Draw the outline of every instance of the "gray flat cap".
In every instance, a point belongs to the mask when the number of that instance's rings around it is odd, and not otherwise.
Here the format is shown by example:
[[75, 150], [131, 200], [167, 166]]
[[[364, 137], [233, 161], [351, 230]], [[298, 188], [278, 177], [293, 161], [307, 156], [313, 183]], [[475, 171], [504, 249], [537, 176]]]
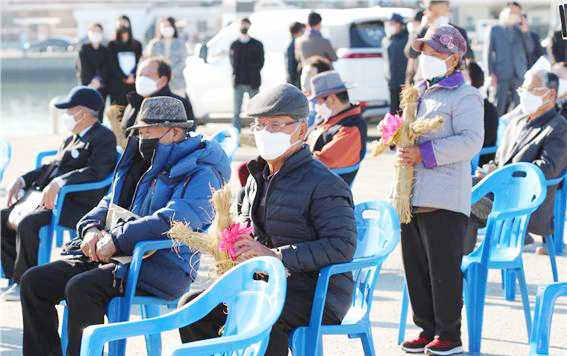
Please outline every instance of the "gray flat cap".
[[172, 97], [162, 96], [158, 96], [145, 99], [142, 103], [136, 120], [136, 124], [126, 130], [130, 130], [148, 127], [159, 127], [170, 128], [174, 127], [189, 128], [193, 126], [194, 122], [187, 119], [185, 108], [181, 100]]
[[309, 112], [307, 97], [297, 88], [290, 84], [281, 84], [261, 91], [257, 95], [252, 98], [247, 106], [246, 115], [254, 117], [265, 116], [290, 116], [294, 118], [306, 118]]

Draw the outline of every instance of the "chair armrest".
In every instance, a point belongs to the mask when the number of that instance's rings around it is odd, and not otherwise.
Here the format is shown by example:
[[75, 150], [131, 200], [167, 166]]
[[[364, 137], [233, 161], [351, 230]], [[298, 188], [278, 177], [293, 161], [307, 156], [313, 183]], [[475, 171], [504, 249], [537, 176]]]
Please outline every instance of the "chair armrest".
[[492, 154], [496, 153], [497, 149], [497, 146], [486, 146], [488, 147], [483, 147], [480, 151], [480, 156], [491, 154]]
[[374, 266], [382, 262], [386, 256], [375, 256], [371, 257], [367, 257], [357, 258], [351, 261], [342, 263], [334, 264], [325, 267], [320, 270], [314, 295], [313, 305], [312, 306], [308, 332], [312, 332], [308, 337], [317, 335], [321, 326], [324, 309], [326, 303], [326, 299], [330, 277], [337, 274], [349, 272], [355, 270]]
[[167, 239], [162, 240], [151, 240], [138, 242], [135, 246], [132, 257], [128, 274], [124, 296], [125, 299], [128, 304], [127, 310], [129, 310], [130, 305], [135, 295], [136, 288], [137, 284], [143, 256], [146, 251], [157, 250], [173, 248], [176, 244], [175, 240]]
[[49, 150], [47, 151], [41, 151], [36, 154], [36, 163], [35, 165], [36, 169], [40, 167], [42, 164], [43, 159], [47, 157], [56, 155], [58, 151], [56, 150]]
[[257, 328], [238, 335], [225, 336], [218, 338], [213, 338], [177, 345], [164, 351], [164, 356], [204, 356], [222, 354], [230, 354], [230, 352], [236, 349], [241, 349], [259, 341], [264, 336], [261, 329]]
[[558, 185], [562, 182], [564, 178], [563, 176], [560, 176], [555, 178], [546, 180], [546, 183], [548, 187]]
[[60, 190], [57, 196], [54, 209], [53, 210], [53, 222], [54, 226], [59, 225], [60, 215], [66, 195], [70, 193], [101, 189], [110, 186], [112, 183], [113, 176], [111, 175], [104, 179], [96, 182], [91, 183], [69, 184], [64, 185]]

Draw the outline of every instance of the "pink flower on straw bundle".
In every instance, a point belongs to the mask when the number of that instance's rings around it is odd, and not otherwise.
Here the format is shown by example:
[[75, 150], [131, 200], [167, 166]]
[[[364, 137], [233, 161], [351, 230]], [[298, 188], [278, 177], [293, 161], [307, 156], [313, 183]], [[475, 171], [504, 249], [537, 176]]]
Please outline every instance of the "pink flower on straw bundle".
[[241, 239], [241, 235], [248, 235], [252, 233], [254, 227], [243, 227], [238, 223], [232, 223], [229, 227], [225, 229], [220, 233], [219, 242], [219, 250], [227, 252], [232, 261], [235, 261], [236, 259], [234, 248], [234, 243]]
[[399, 128], [401, 125], [403, 120], [400, 115], [394, 115], [390, 113], [387, 113], [383, 120], [379, 123], [378, 128], [381, 133], [381, 137], [384, 142], [389, 142], [389, 141]]

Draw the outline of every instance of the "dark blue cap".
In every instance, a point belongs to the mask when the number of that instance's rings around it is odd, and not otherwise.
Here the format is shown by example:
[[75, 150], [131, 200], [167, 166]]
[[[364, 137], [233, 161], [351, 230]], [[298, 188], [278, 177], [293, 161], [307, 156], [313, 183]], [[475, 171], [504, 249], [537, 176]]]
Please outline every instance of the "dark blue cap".
[[95, 89], [85, 86], [77, 86], [72, 89], [67, 96], [67, 97], [55, 103], [55, 107], [61, 109], [65, 109], [74, 107], [79, 105], [87, 107], [95, 111], [99, 111], [103, 108], [104, 104], [103, 98]]
[[396, 13], [392, 13], [391, 18], [390, 17], [389, 21], [395, 21], [403, 24], [404, 23], [404, 19], [403, 18], [400, 14]]

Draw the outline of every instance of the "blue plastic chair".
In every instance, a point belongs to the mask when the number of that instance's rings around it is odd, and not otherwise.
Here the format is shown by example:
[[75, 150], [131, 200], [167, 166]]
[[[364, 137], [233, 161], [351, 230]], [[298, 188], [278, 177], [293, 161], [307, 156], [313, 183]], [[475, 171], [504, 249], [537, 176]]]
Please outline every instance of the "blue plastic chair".
[[211, 138], [212, 141], [219, 143], [225, 152], [229, 160], [232, 161], [232, 158], [237, 150], [239, 146], [239, 131], [235, 127], [231, 126], [221, 130], [215, 133]]
[[[146, 296], [136, 296], [136, 290], [143, 256], [145, 252], [156, 250], [173, 248], [175, 244], [174, 240], [155, 240], [138, 242], [135, 246], [126, 282], [124, 295], [111, 299], [107, 308], [107, 316], [109, 323], [125, 322], [129, 320], [132, 305], [139, 305], [142, 318], [150, 318], [160, 316], [160, 306], [165, 306], [170, 309], [176, 309], [179, 299], [168, 300], [156, 297]], [[159, 333], [158, 334], [146, 335], [146, 347], [148, 356], [157, 356], [161, 355], [161, 337]], [[67, 334], [68, 310], [66, 304], [64, 308], [62, 327], [61, 344], [62, 354], [66, 356], [66, 351], [68, 343]], [[126, 340], [120, 340], [110, 343], [108, 356], [121, 356], [125, 354], [126, 344]]]
[[557, 298], [567, 296], [567, 282], [562, 282], [545, 285], [540, 285], [537, 290], [534, 317], [534, 321], [533, 330], [530, 338], [529, 351], [530, 356], [548, 356], [549, 342], [554, 306]]
[[[541, 170], [536, 166], [530, 163], [514, 163], [494, 171], [487, 176], [473, 188], [471, 203], [475, 203], [491, 192], [494, 196], [493, 210], [489, 215], [485, 234], [482, 243], [472, 252], [464, 257], [461, 266], [464, 278], [463, 292], [466, 309], [469, 338], [469, 352], [480, 353], [482, 328], [488, 269], [500, 269], [506, 272], [506, 284], [511, 287], [515, 286], [516, 276], [520, 285], [528, 336], [531, 330], [531, 321], [529, 301], [523, 266], [522, 253], [524, 240], [530, 216], [545, 199], [547, 190], [545, 179]], [[407, 288], [405, 288], [401, 315], [398, 341], [403, 341], [407, 319]]]
[[[357, 204], [355, 208], [355, 213], [357, 224], [357, 244], [355, 253], [352, 261], [328, 266], [320, 270], [314, 298], [310, 321], [308, 326], [296, 328], [290, 336], [290, 347], [294, 356], [306, 356], [323, 355], [322, 335], [337, 334], [346, 334], [351, 338], [360, 338], [366, 355], [375, 355], [369, 316], [374, 290], [382, 264], [397, 245], [400, 237], [400, 226], [398, 217], [393, 207], [388, 203], [380, 201]], [[330, 276], [347, 272], [353, 272], [354, 289], [351, 307], [339, 325], [321, 325]]]
[[[72, 193], [85, 191], [102, 189], [108, 187], [112, 184], [113, 174], [111, 174], [101, 181], [91, 183], [71, 184], [64, 185], [60, 190], [57, 196], [55, 206], [52, 210], [52, 217], [50, 225], [43, 226], [39, 232], [38, 265], [49, 263], [51, 254], [53, 235], [56, 239], [56, 247], [62, 246], [64, 234], [67, 231], [72, 239], [76, 237], [76, 233], [75, 229], [60, 225], [60, 221], [61, 213], [65, 198], [67, 194]], [[36, 168], [40, 167], [44, 158], [57, 154], [56, 150], [51, 151], [44, 151], [37, 154], [36, 159]], [[122, 150], [121, 149], [116, 152], [120, 161]]]
[[567, 203], [567, 198], [565, 195], [565, 183], [567, 175], [567, 170], [566, 168], [558, 178], [547, 180], [547, 187], [558, 186], [556, 192], [553, 213], [553, 219], [554, 233], [546, 235], [546, 245], [550, 259], [553, 278], [554, 282], [558, 282], [558, 272], [556, 262], [556, 254], [562, 250], [563, 244], [563, 235], [565, 220], [565, 207]]
[[8, 141], [2, 140], [0, 140], [0, 151], [1, 149], [0, 156], [0, 183], [2, 180], [2, 178], [5, 171], [7, 167], [11, 160], [11, 146]]
[[[557, 254], [562, 254], [564, 243], [564, 236], [567, 208], [567, 168], [565, 168], [560, 176], [554, 179], [547, 180], [547, 187], [558, 185], [556, 192], [555, 199], [553, 222], [554, 230], [552, 238], [555, 246], [554, 251]], [[554, 281], [557, 282], [556, 276], [554, 274]], [[548, 245], [548, 251], [550, 250]]]
[[483, 147], [478, 154], [474, 156], [471, 160], [471, 174], [474, 176], [476, 169], [479, 165], [480, 159], [481, 156], [491, 154], [495, 154], [497, 150], [497, 146], [486, 146], [488, 147]]
[[[284, 305], [286, 292], [286, 274], [284, 266], [278, 259], [271, 257], [257, 257], [239, 264], [226, 273], [194, 300], [180, 308], [163, 316], [139, 321], [118, 323], [110, 325], [89, 326], [84, 330], [82, 339], [81, 356], [101, 356], [105, 342], [140, 335], [155, 335], [167, 330], [174, 330], [191, 324], [201, 319], [221, 303], [227, 304], [229, 314], [221, 337], [193, 342], [172, 347], [162, 355], [189, 355], [194, 356], [215, 354], [264, 355], [268, 342], [271, 329], [280, 316]], [[266, 271], [269, 277], [268, 281], [256, 280], [253, 275], [260, 271]]]

